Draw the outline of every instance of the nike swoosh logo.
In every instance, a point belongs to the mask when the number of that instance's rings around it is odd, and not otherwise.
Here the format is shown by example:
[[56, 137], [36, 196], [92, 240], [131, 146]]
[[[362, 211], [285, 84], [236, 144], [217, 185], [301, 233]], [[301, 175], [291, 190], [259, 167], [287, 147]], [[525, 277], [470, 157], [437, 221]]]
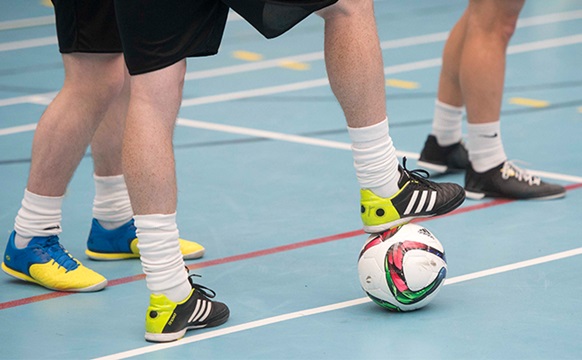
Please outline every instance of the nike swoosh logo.
[[56, 230], [60, 229], [60, 226], [59, 225], [55, 225], [57, 226], [48, 227], [42, 230], [47, 231], [52, 230]]
[[495, 134], [489, 135], [483, 134], [479, 135], [480, 137], [489, 138], [496, 138], [498, 135], [498, 133], [493, 133]]

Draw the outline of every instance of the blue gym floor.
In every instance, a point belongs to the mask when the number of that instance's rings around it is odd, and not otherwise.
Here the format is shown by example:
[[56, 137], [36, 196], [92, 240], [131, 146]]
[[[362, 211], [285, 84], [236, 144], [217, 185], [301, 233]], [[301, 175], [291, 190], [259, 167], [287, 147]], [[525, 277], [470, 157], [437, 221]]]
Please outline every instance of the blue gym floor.
[[[202, 243], [208, 251], [203, 259], [187, 263], [232, 311], [230, 320], [219, 328], [189, 332], [183, 340], [161, 346], [143, 340], [148, 295], [139, 261], [93, 262], [84, 256], [93, 196], [92, 161], [87, 155], [73, 178], [64, 201], [62, 242], [77, 259], [109, 278], [110, 286], [101, 292], [85, 294], [56, 293], [0, 274], [0, 359], [156, 358], [242, 359], [582, 359], [582, 236], [580, 232], [582, 205], [582, 2], [577, 0], [528, 0], [509, 50], [502, 114], [503, 141], [509, 158], [568, 188], [567, 198], [551, 201], [468, 201], [451, 215], [420, 222], [434, 233], [445, 246], [449, 269], [447, 283], [430, 306], [412, 313], [389, 313], [367, 300], [358, 283], [356, 257], [366, 237], [360, 230], [359, 194], [342, 113], [328, 85], [322, 55], [323, 21], [314, 15], [277, 40], [266, 40], [235, 15], [230, 18], [219, 56], [189, 60], [187, 79], [175, 139], [179, 193], [178, 218], [181, 236]], [[34, 125], [63, 82], [63, 71], [56, 41], [52, 9], [48, 0], [0, 0], [0, 220], [2, 253], [20, 203], [27, 179]], [[376, 13], [386, 69], [390, 131], [400, 155], [409, 157], [409, 168], [416, 168], [416, 159], [430, 128], [444, 39], [466, 6], [466, 0], [376, 1]], [[442, 176], [440, 180], [463, 183], [462, 174]]]

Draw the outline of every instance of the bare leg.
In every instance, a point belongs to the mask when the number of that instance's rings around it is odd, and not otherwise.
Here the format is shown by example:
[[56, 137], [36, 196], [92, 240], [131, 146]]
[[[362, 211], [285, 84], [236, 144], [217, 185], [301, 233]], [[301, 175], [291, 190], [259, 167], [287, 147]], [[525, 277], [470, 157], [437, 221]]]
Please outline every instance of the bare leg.
[[473, 123], [485, 123], [499, 121], [505, 74], [506, 50], [510, 39], [515, 29], [519, 14], [526, 0], [471, 0], [466, 12], [455, 26], [447, 43], [443, 57], [443, 72], [439, 86], [439, 99], [448, 104], [459, 106], [465, 103], [467, 110], [468, 122]]
[[184, 60], [167, 68], [142, 75], [132, 76], [131, 87], [131, 95], [123, 147], [124, 171], [133, 208], [136, 215], [149, 214], [173, 214], [176, 210], [177, 195], [174, 157], [173, 148], [173, 132], [182, 96], [183, 80], [186, 66]]
[[125, 77], [124, 87], [108, 108], [103, 120], [95, 133], [91, 142], [91, 150], [94, 163], [94, 171], [97, 176], [114, 176], [123, 174], [122, 161], [122, 151], [123, 137], [129, 99], [129, 87], [130, 79], [126, 69], [124, 67]]
[[46, 110], [40, 119], [33, 142], [31, 168], [27, 188], [30, 192], [45, 196], [62, 196], [71, 178], [86, 150], [109, 105], [118, 96], [123, 84], [123, 70], [124, 64], [121, 55], [71, 54], [65, 54], [63, 58], [65, 69], [65, 79], [63, 88]]
[[326, 66], [331, 87], [343, 110], [349, 127], [358, 128], [376, 124], [386, 118], [386, 97], [382, 55], [377, 32], [372, 0], [341, 0], [334, 5], [319, 12], [325, 20], [325, 56]]
[[126, 181], [133, 209], [141, 260], [148, 288], [153, 294], [164, 294], [173, 301], [181, 301], [187, 297], [191, 289], [180, 250], [178, 238], [179, 234], [176, 223], [177, 188], [173, 147], [173, 135], [175, 123], [182, 97], [183, 81], [187, 63], [183, 60], [164, 69], [131, 77], [131, 94], [123, 147], [123, 164]]

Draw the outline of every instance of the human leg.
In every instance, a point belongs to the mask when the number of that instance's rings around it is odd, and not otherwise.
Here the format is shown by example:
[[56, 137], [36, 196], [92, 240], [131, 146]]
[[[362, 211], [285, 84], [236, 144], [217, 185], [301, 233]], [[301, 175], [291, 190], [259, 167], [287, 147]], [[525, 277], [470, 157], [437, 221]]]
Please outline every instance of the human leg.
[[407, 222], [416, 217], [424, 217], [442, 214], [452, 210], [461, 204], [464, 198], [463, 189], [454, 184], [435, 184], [425, 179], [419, 180], [416, 172], [409, 172], [399, 166], [392, 140], [389, 134], [386, 107], [383, 62], [374, 16], [373, 0], [340, 0], [339, 2], [317, 13], [325, 19], [325, 60], [331, 87], [344, 112], [352, 145], [356, 174], [362, 190], [362, 202], [361, 207], [364, 229], [369, 232], [378, 232]]
[[[93, 291], [102, 289], [108, 283], [102, 276], [88, 269], [66, 252], [57, 240], [61, 230], [61, 203], [67, 186], [108, 106], [119, 93], [123, 83], [123, 61], [120, 55], [88, 54], [64, 54], [63, 59], [65, 70], [65, 81], [62, 89], [43, 114], [38, 125], [33, 142], [30, 174], [22, 205], [15, 220], [15, 229], [8, 243], [3, 269], [12, 276], [39, 284], [52, 289], [67, 291]], [[38, 257], [39, 252], [44, 255]]]

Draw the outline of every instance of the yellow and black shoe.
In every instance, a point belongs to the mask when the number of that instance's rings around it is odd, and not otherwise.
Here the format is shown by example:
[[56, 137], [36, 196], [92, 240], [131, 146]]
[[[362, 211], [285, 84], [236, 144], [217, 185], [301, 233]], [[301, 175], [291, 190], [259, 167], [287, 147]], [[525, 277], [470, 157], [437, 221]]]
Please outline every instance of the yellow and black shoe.
[[14, 277], [25, 281], [32, 282], [53, 290], [75, 292], [89, 292], [101, 290], [107, 285], [107, 280], [100, 274], [84, 266], [76, 259], [69, 254], [59, 242], [58, 236], [40, 237], [33, 237], [26, 248], [20, 249], [16, 247], [14, 241], [16, 233], [13, 231], [9, 239], [4, 256], [4, 260], [1, 266], [3, 271]]
[[192, 277], [197, 275], [190, 275], [189, 280], [192, 286], [190, 294], [184, 301], [176, 303], [170, 300], [164, 295], [158, 294], [152, 294], [150, 297], [150, 304], [147, 310], [145, 328], [146, 326], [145, 340], [152, 342], [168, 342], [177, 340], [183, 337], [187, 330], [218, 326], [224, 323], [228, 320], [230, 313], [229, 308], [223, 303], [211, 300], [216, 294], [213, 290], [193, 282]]
[[398, 184], [400, 189], [397, 193], [387, 199], [378, 196], [368, 189], [361, 189], [361, 215], [364, 226], [364, 230], [368, 233], [378, 233], [397, 226], [407, 223], [416, 218], [423, 218], [446, 214], [460, 206], [465, 198], [465, 191], [460, 185], [452, 183], [438, 183], [428, 180], [429, 174], [424, 170], [419, 169], [410, 171], [406, 168], [406, 158], [404, 158], [403, 167], [399, 166], [399, 170], [401, 174]]
[[[97, 219], [93, 219], [91, 229], [88, 237], [86, 254], [90, 259], [97, 260], [121, 260], [135, 258], [139, 258], [138, 240], [136, 236], [136, 229], [133, 218], [125, 224], [115, 229], [109, 230], [102, 227]], [[180, 246], [180, 250], [185, 260], [196, 259], [201, 258], [205, 252], [205, 248], [201, 245], [195, 242], [182, 239], [179, 239]]]

